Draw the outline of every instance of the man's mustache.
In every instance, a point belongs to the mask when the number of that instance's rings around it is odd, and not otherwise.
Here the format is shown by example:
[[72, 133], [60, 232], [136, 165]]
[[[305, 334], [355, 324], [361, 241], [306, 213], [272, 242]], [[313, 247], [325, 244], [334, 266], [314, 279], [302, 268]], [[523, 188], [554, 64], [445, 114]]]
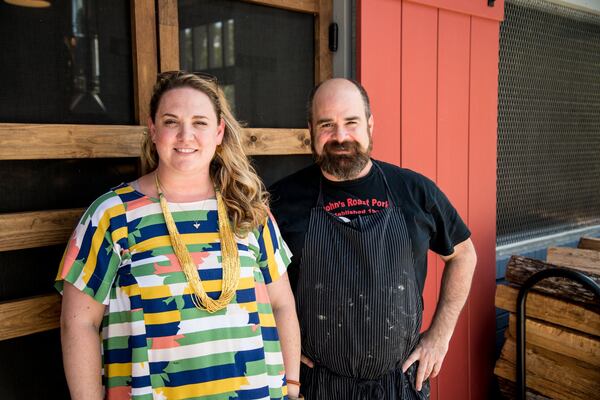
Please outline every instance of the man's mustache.
[[338, 151], [340, 150], [344, 151], [351, 150], [355, 150], [355, 151], [360, 149], [360, 145], [355, 141], [348, 141], [340, 142], [336, 140], [335, 141], [331, 141], [327, 142], [324, 146], [325, 151], [330, 150]]

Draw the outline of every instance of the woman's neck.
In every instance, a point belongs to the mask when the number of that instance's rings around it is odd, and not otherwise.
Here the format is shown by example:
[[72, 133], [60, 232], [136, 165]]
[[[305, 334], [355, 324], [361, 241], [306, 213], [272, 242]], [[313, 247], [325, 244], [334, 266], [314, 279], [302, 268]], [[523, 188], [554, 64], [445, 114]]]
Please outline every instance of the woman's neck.
[[142, 192], [153, 197], [158, 197], [158, 193], [156, 185], [156, 178], [157, 176], [161, 190], [165, 197], [170, 202], [190, 202], [202, 200], [215, 197], [214, 185], [207, 171], [206, 173], [185, 175], [177, 174], [173, 174], [163, 170], [160, 167], [151, 173], [143, 177], [138, 181]]

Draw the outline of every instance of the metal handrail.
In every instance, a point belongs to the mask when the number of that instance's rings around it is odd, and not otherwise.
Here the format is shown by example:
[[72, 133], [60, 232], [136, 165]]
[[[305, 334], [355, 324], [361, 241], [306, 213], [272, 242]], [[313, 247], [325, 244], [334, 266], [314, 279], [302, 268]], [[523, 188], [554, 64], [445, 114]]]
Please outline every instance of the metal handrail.
[[526, 400], [526, 351], [525, 353], [526, 341], [525, 316], [526, 312], [526, 300], [528, 292], [535, 284], [544, 279], [554, 277], [561, 277], [570, 279], [576, 281], [585, 286], [587, 286], [595, 294], [600, 304], [600, 286], [596, 282], [586, 275], [580, 272], [564, 268], [553, 268], [540, 271], [535, 273], [527, 279], [519, 291], [517, 301], [517, 333], [516, 337], [517, 345], [517, 392], [519, 400]]

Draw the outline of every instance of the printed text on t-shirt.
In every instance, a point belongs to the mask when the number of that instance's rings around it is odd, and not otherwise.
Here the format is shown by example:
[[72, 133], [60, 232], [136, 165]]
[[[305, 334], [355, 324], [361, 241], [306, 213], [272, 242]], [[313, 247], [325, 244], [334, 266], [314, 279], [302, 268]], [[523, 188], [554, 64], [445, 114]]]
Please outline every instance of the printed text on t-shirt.
[[368, 198], [364, 199], [348, 197], [344, 200], [334, 201], [327, 202], [324, 206], [325, 211], [329, 212], [337, 216], [357, 215], [364, 214], [372, 214], [390, 206], [387, 200], [380, 200], [376, 198]]

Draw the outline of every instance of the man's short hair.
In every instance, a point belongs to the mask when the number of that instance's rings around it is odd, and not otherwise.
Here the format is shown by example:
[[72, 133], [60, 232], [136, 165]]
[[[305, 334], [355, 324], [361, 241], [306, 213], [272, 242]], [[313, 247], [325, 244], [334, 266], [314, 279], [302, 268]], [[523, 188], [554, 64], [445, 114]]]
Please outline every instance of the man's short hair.
[[[343, 78], [345, 79], [353, 84], [359, 91], [361, 95], [363, 101], [365, 114], [367, 119], [369, 119], [371, 115], [370, 102], [369, 97], [364, 87], [357, 81], [353, 79]], [[307, 104], [307, 110], [306, 108], [307, 116], [307, 120], [311, 127], [312, 126], [313, 118], [313, 110], [312, 112], [314, 97], [317, 91], [320, 87], [325, 81], [323, 81], [317, 85], [311, 90]]]

